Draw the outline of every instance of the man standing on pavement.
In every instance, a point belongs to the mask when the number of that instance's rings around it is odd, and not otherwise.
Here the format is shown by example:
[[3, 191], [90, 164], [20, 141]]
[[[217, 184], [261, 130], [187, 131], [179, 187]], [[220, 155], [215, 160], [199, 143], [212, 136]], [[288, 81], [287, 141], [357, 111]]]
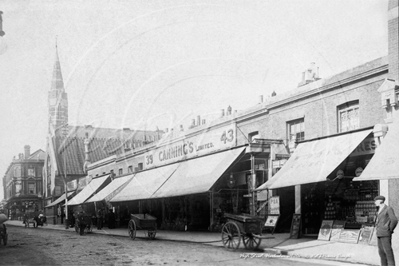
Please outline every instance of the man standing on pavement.
[[393, 253], [391, 241], [392, 239], [392, 235], [397, 224], [398, 220], [396, 216], [392, 207], [385, 205], [385, 196], [378, 196], [374, 198], [375, 204], [378, 208], [378, 210], [375, 227], [376, 227], [376, 234], [378, 241], [378, 250], [380, 257], [382, 266], [395, 266], [394, 254]]
[[103, 212], [102, 208], [99, 208], [97, 215], [97, 229], [100, 230], [102, 229], [103, 225]]

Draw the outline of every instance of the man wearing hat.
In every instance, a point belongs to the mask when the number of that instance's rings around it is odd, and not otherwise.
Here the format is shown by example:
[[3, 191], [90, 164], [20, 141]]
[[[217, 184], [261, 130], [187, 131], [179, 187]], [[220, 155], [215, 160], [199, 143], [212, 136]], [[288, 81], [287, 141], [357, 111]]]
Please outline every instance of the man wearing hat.
[[394, 256], [391, 243], [392, 235], [397, 224], [398, 220], [396, 216], [392, 207], [385, 205], [385, 196], [378, 196], [374, 198], [375, 204], [378, 208], [375, 226], [376, 228], [376, 234], [378, 241], [378, 250], [380, 257], [382, 266], [394, 266], [395, 264]]

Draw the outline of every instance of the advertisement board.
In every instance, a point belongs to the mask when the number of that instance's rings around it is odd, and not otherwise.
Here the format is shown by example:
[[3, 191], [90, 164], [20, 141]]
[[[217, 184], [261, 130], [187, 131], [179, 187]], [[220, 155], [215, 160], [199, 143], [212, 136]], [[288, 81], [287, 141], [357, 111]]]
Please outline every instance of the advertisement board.
[[204, 131], [199, 134], [189, 137], [168, 143], [164, 143], [155, 149], [144, 154], [144, 169], [149, 169], [196, 157], [231, 148], [236, 146], [236, 124], [231, 124], [222, 127], [210, 129], [208, 131]]

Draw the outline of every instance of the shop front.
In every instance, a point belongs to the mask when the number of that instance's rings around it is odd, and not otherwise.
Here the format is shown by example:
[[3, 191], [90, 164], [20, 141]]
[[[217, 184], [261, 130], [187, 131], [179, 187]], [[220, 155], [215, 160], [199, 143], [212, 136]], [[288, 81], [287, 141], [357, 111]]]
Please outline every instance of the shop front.
[[291, 157], [278, 173], [256, 190], [266, 189], [281, 190], [292, 186], [295, 190], [295, 213], [301, 215], [301, 236], [318, 236], [327, 221], [341, 230], [357, 230], [359, 239], [361, 228], [373, 225], [376, 210], [373, 200], [380, 192], [379, 181], [354, 182], [354, 178], [362, 175], [362, 173], [372, 159], [378, 146], [371, 129], [363, 129], [312, 140], [300, 142]]

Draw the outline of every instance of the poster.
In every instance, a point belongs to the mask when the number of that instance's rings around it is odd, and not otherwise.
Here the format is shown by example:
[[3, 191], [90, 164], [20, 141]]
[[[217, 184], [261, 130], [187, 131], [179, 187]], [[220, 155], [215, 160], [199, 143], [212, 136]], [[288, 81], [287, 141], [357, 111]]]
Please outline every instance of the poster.
[[358, 244], [358, 238], [359, 240], [360, 231], [359, 229], [345, 229], [340, 233], [339, 242], [348, 243]]
[[290, 238], [299, 238], [300, 227], [301, 221], [301, 215], [299, 214], [293, 214], [293, 217], [291, 227], [290, 234]]
[[330, 239], [333, 223], [335, 221], [331, 220], [323, 220], [320, 228], [318, 236], [318, 240], [322, 240], [329, 241]]
[[370, 240], [372, 236], [373, 230], [374, 232], [374, 226], [372, 226], [362, 225], [362, 227], [360, 231], [359, 242], [359, 244], [369, 244]]
[[268, 215], [268, 216], [264, 225], [265, 227], [274, 228], [276, 226], [279, 216], [280, 215]]
[[272, 214], [280, 214], [280, 200], [279, 196], [274, 196], [269, 199], [269, 213]]
[[335, 242], [339, 240], [340, 235], [344, 228], [346, 221], [336, 220], [335, 220], [333, 224], [331, 232], [330, 241]]

